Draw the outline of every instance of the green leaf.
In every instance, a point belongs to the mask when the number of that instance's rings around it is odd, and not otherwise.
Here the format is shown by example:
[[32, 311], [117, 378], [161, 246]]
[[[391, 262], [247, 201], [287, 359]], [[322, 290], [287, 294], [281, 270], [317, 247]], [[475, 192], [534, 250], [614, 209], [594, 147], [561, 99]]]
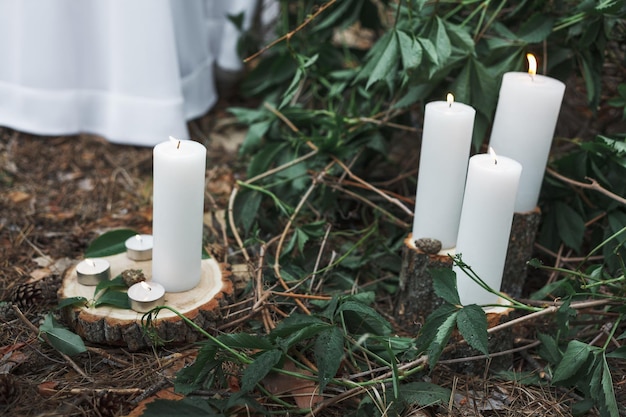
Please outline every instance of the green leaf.
[[234, 334], [224, 334], [217, 337], [219, 341], [228, 346], [235, 349], [247, 349], [270, 350], [275, 346], [265, 338], [260, 336], [247, 333], [236, 333]]
[[421, 62], [422, 58], [422, 47], [412, 35], [410, 35], [403, 31], [398, 31], [398, 39], [399, 45], [403, 66], [405, 70], [410, 69], [417, 68]]
[[254, 361], [247, 366], [242, 375], [241, 393], [249, 393], [256, 385], [259, 382], [280, 362], [283, 356], [283, 352], [277, 349], [273, 349], [262, 353], [254, 359]]
[[469, 305], [464, 307], [459, 311], [456, 322], [458, 330], [470, 346], [487, 355], [489, 354], [488, 349], [488, 344], [487, 321], [486, 315], [483, 309], [476, 305]]
[[408, 405], [416, 404], [423, 407], [426, 407], [437, 404], [447, 404], [450, 398], [451, 394], [450, 390], [428, 382], [420, 382], [422, 381], [405, 384], [400, 386], [400, 397], [405, 404]]
[[620, 347], [611, 352], [606, 354], [606, 357], [610, 358], [625, 359], [626, 361], [626, 346], [620, 346]]
[[83, 306], [87, 305], [88, 301], [87, 298], [80, 296], [76, 296], [78, 297], [71, 297], [60, 300], [58, 304], [57, 309], [61, 309], [63, 308], [72, 306], [73, 307]]
[[130, 309], [130, 305], [127, 293], [113, 290], [108, 290], [95, 300], [94, 306], [97, 307], [104, 305], [108, 305], [122, 309]]
[[434, 311], [426, 318], [425, 322], [418, 335], [418, 339], [417, 340], [419, 348], [423, 351], [427, 349], [427, 348], [435, 337], [439, 329], [448, 318], [459, 310], [456, 306], [449, 304], [445, 304]]
[[302, 314], [293, 314], [280, 322], [277, 326], [269, 335], [269, 339], [275, 343], [279, 343], [287, 348], [303, 340], [309, 339], [328, 328], [331, 325], [316, 317]]
[[579, 369], [585, 364], [591, 352], [591, 347], [587, 344], [577, 340], [570, 341], [564, 354], [560, 362], [557, 366], [553, 378], [553, 382], [555, 383], [566, 380], [576, 374]]
[[386, 78], [397, 64], [399, 53], [398, 48], [397, 31], [393, 30], [384, 34], [371, 50], [371, 56], [364, 68], [362, 70], [362, 76], [368, 76], [368, 80], [366, 85], [366, 89], [376, 82]]
[[538, 333], [537, 337], [541, 343], [539, 350], [540, 356], [552, 364], [557, 364], [562, 360], [562, 355], [559, 349], [555, 339], [551, 336], [543, 333]]
[[435, 293], [449, 303], [453, 305], [459, 305], [461, 304], [457, 289], [456, 273], [451, 268], [431, 268], [429, 271], [433, 281], [433, 285]]
[[43, 323], [40, 327], [40, 331], [45, 334], [48, 342], [53, 348], [64, 354], [71, 356], [85, 352], [86, 348], [81, 337], [67, 329], [57, 322], [52, 315], [47, 314], [44, 319]]
[[113, 288], [128, 288], [121, 274], [110, 280], [107, 280], [99, 282], [95, 289], [94, 294], [98, 294], [102, 290]]
[[338, 327], [332, 326], [320, 333], [315, 341], [314, 352], [319, 374], [319, 393], [322, 394], [326, 386], [336, 374], [343, 359], [344, 353], [344, 334]]
[[203, 388], [210, 374], [214, 369], [218, 370], [221, 369], [222, 360], [216, 360], [216, 354], [218, 350], [217, 345], [211, 342], [204, 342], [201, 346], [194, 362], [190, 365], [182, 368], [177, 372], [174, 386], [177, 392], [186, 395], [192, 392]]
[[601, 364], [603, 370], [602, 375], [602, 379], [601, 384], [602, 388], [603, 398], [599, 401], [602, 406], [601, 409], [605, 411], [604, 415], [612, 417], [619, 417], [620, 413], [616, 401], [614, 387], [610, 370], [606, 358], [603, 357]]
[[236, 224], [240, 224], [244, 232], [248, 233], [257, 216], [262, 199], [262, 194], [252, 190], [244, 189], [238, 193], [235, 201], [234, 216], [236, 220]]
[[552, 33], [552, 29], [554, 25], [554, 19], [550, 16], [543, 13], [536, 13], [523, 23], [518, 32], [517, 36], [526, 43], [538, 43], [542, 42]]
[[103, 257], [126, 252], [125, 242], [128, 238], [138, 234], [136, 231], [128, 229], [119, 229], [104, 233], [91, 242], [91, 243], [85, 251], [85, 258], [92, 258]]
[[446, 345], [455, 327], [457, 315], [460, 312], [456, 311], [455, 312], [445, 319], [445, 320], [437, 330], [436, 334], [428, 349], [429, 363], [430, 368], [434, 368]]
[[356, 334], [371, 333], [378, 335], [386, 335], [390, 333], [392, 329], [390, 323], [386, 320], [375, 310], [371, 307], [359, 302], [353, 301], [346, 301], [337, 308], [336, 314], [343, 316], [345, 324], [349, 331]]
[[558, 200], [553, 207], [557, 213], [556, 218], [557, 229], [560, 237], [565, 244], [579, 253], [584, 235], [585, 223], [581, 215], [568, 205]]
[[180, 400], [171, 400], [157, 399], [154, 401], [148, 403], [145, 410], [141, 415], [144, 417], [169, 417], [173, 416], [182, 417], [203, 417], [207, 416], [224, 417], [222, 413], [216, 414], [214, 409], [209, 405], [207, 401], [201, 398], [190, 397], [186, 397]]

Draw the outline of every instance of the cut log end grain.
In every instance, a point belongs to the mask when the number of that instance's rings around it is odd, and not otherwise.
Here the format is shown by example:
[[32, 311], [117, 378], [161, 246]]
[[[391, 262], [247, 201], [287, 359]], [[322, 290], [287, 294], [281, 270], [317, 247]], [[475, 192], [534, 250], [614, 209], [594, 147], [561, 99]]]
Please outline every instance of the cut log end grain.
[[[143, 314], [132, 310], [106, 306], [93, 307], [91, 302], [88, 306], [69, 307], [63, 308], [62, 315], [68, 326], [85, 340], [92, 343], [114, 346], [125, 346], [131, 350], [139, 350], [159, 343], [176, 344], [195, 342], [201, 338], [201, 334], [172, 311], [163, 309], [158, 314], [155, 320], [151, 321], [150, 332], [146, 332], [142, 320]], [[199, 284], [191, 290], [178, 293], [165, 293], [165, 305], [169, 306], [204, 330], [215, 328], [221, 318], [221, 308], [230, 301], [233, 294], [233, 287], [226, 266], [218, 263], [213, 259], [204, 259], [202, 263], [202, 276]], [[58, 293], [59, 299], [83, 297], [93, 301], [95, 286], [86, 286], [78, 283], [75, 268], [71, 267], [66, 273]], [[129, 269], [141, 269], [147, 277], [152, 277], [151, 261], [134, 261], [127, 258], [125, 253], [104, 257], [111, 265], [112, 278]]]

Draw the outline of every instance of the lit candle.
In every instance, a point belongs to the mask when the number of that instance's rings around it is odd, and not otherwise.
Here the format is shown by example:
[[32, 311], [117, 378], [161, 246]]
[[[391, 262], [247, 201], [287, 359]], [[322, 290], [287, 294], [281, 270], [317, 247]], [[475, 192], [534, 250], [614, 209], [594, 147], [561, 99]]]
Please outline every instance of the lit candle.
[[110, 279], [110, 265], [108, 261], [98, 258], [94, 258], [92, 259], [86, 259], [78, 263], [76, 267], [77, 281], [81, 284], [91, 286], [98, 285], [99, 283]]
[[[488, 285], [497, 291], [500, 289], [514, 210], [514, 205], [522, 168], [521, 164], [509, 158], [492, 153], [476, 155], [470, 158], [456, 249], [456, 253], [461, 255], [463, 261]], [[455, 265], [453, 269], [456, 273], [458, 291], [462, 305], [477, 304], [492, 304], [498, 302], [498, 297], [483, 289], [459, 268]]]
[[448, 94], [447, 101], [430, 102], [425, 107], [423, 130], [412, 236], [414, 240], [422, 238], [433, 238], [441, 241], [443, 249], [455, 247], [457, 235], [473, 129], [475, 110], [470, 106], [454, 101], [453, 94]]
[[206, 147], [196, 142], [188, 140], [181, 141], [170, 138], [170, 140], [159, 144], [153, 149], [153, 238], [152, 281], [159, 283], [169, 292], [180, 292], [190, 290], [198, 284], [201, 276], [201, 260], [206, 157]]
[[130, 305], [132, 310], [139, 312], [144, 313], [160, 305], [163, 305], [165, 292], [164, 287], [158, 283], [141, 281], [141, 282], [135, 284], [130, 287], [127, 292]]
[[521, 163], [523, 167], [515, 208], [515, 212], [525, 212], [533, 210], [537, 204], [552, 141], [565, 89], [565, 85], [560, 81], [549, 77], [536, 74], [536, 59], [529, 53], [529, 73], [511, 72], [504, 74], [490, 140], [490, 146], [497, 150], [498, 154], [509, 157]]
[[149, 260], [152, 258], [153, 240], [152, 235], [144, 234], [139, 234], [129, 238], [125, 241], [126, 253], [128, 258], [133, 260], [140, 261]]

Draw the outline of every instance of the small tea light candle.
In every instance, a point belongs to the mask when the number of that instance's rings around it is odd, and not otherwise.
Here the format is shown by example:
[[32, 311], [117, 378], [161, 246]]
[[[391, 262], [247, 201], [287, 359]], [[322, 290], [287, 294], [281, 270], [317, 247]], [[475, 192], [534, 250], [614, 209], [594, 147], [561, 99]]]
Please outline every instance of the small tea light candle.
[[86, 259], [77, 264], [76, 268], [77, 280], [80, 284], [85, 285], [93, 286], [97, 285], [101, 282], [110, 279], [110, 266], [109, 262], [103, 259], [96, 258], [94, 259]]
[[144, 234], [138, 234], [134, 236], [129, 238], [125, 241], [126, 253], [128, 258], [133, 260], [140, 261], [148, 260], [152, 259], [153, 239], [152, 235]]
[[130, 287], [127, 292], [130, 305], [133, 310], [137, 312], [143, 313], [147, 312], [156, 307], [163, 304], [164, 300], [165, 290], [163, 286], [157, 283], [141, 281], [141, 282], [135, 284]]

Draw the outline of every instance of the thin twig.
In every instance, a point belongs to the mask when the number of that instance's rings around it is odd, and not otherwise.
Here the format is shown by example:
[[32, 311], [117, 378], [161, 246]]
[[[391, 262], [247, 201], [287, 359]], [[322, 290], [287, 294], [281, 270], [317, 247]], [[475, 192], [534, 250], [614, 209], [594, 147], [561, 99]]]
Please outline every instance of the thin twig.
[[244, 63], [247, 63], [252, 60], [256, 58], [265, 52], [284, 40], [290, 40], [297, 32], [301, 30], [314, 20], [317, 16], [323, 12], [328, 8], [334, 4], [337, 0], [331, 0], [326, 3], [320, 6], [315, 12], [311, 14], [299, 25], [295, 29], [280, 37], [276, 39], [255, 53], [248, 57], [243, 60]]
[[347, 173], [349, 177], [361, 184], [368, 189], [383, 197], [384, 199], [397, 206], [406, 213], [412, 217], [414, 213], [403, 204], [396, 198], [391, 198], [385, 193], [354, 174], [351, 171], [344, 163], [335, 157], [332, 158]]
[[590, 181], [590, 183], [585, 183], [574, 180], [564, 176], [561, 174], [550, 168], [546, 168], [547, 172], [554, 177], [570, 185], [581, 188], [593, 190], [601, 193], [618, 202], [623, 205], [626, 205], [626, 199], [610, 191], [603, 187], [594, 179], [589, 177], [585, 177], [586, 180]]

